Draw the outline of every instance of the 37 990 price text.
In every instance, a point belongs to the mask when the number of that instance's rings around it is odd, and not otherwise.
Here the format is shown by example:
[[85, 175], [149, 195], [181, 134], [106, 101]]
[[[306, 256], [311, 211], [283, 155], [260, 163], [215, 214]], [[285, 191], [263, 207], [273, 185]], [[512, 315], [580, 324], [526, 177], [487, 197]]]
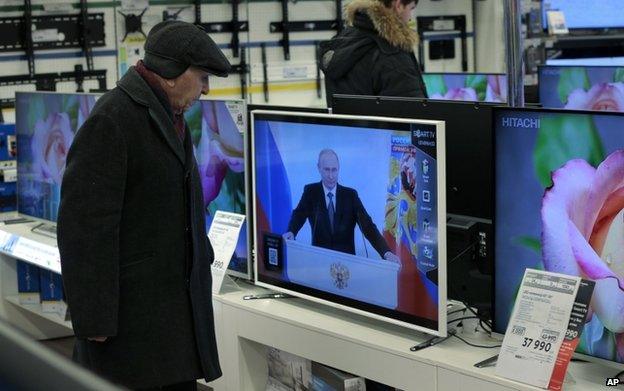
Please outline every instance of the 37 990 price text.
[[547, 342], [537, 339], [529, 338], [524, 336], [522, 344], [522, 347], [530, 348], [530, 349], [548, 352], [551, 350], [552, 346], [551, 342]]

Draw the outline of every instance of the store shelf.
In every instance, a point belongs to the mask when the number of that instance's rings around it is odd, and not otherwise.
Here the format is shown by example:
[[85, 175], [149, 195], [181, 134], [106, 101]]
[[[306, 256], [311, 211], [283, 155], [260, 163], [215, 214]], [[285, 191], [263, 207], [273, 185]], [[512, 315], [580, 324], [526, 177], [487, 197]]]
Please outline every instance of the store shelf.
[[14, 305], [29, 312], [39, 316], [43, 318], [66, 328], [70, 330], [74, 330], [73, 329], [70, 321], [65, 321], [55, 314], [51, 313], [46, 313], [42, 312], [42, 308], [41, 304], [20, 304], [18, 296], [6, 296], [5, 300]]

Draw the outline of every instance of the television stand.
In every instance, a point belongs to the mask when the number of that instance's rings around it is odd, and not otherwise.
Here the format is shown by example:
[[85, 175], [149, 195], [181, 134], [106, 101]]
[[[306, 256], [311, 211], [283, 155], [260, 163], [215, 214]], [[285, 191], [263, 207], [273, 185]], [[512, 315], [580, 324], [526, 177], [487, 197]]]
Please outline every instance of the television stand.
[[31, 229], [31, 232], [35, 233], [52, 238], [56, 239], [57, 237], [57, 228], [56, 224], [48, 223], [39, 223]]

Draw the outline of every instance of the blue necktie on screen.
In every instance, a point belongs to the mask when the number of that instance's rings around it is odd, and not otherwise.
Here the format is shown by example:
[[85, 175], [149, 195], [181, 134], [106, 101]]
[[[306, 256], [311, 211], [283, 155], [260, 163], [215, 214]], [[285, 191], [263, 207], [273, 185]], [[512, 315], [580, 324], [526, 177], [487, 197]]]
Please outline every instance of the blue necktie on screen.
[[329, 197], [328, 210], [329, 219], [331, 231], [333, 234], [334, 228], [334, 219], [335, 209], [333, 199], [333, 193], [329, 192], [328, 192], [327, 196]]

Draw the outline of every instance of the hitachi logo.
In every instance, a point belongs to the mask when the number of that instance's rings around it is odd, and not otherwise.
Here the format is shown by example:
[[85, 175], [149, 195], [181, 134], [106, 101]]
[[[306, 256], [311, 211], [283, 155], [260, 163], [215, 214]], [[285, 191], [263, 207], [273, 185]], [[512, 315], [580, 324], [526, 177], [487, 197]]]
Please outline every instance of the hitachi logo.
[[505, 127], [519, 128], [523, 128], [540, 129], [540, 118], [529, 118], [507, 117], [502, 117], [502, 126]]

